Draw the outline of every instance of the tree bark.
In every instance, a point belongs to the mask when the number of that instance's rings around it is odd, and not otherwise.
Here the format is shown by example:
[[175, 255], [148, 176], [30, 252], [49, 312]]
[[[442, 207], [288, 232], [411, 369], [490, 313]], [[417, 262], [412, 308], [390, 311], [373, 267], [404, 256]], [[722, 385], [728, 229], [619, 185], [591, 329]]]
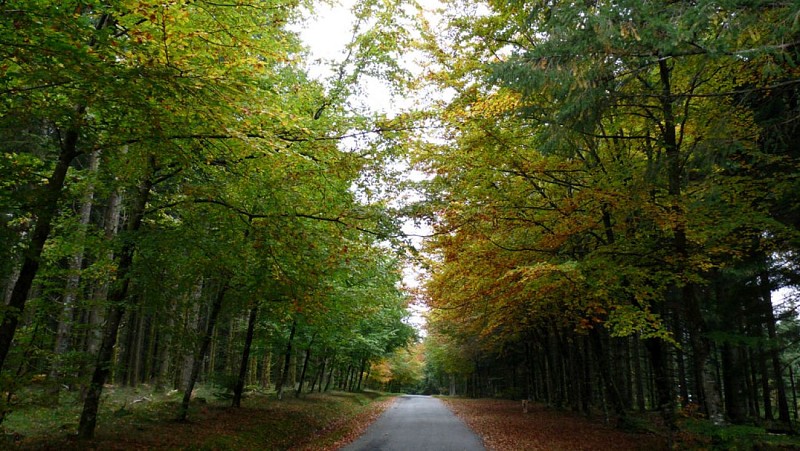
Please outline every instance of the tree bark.
[[[120, 253], [117, 268], [117, 279], [108, 297], [110, 308], [97, 357], [95, 368], [86, 395], [79, 425], [78, 435], [79, 439], [92, 439], [96, 425], [96, 418], [103, 386], [110, 372], [113, 356], [113, 350], [116, 343], [119, 327], [126, 308], [126, 302], [130, 281], [129, 277], [132, 266], [135, 249], [135, 243], [131, 240], [126, 240]], [[151, 157], [149, 161], [149, 170], [139, 187], [136, 200], [131, 210], [131, 219], [127, 228], [128, 232], [135, 233], [140, 229], [145, 211], [153, 186], [152, 174], [155, 169], [155, 158]]]
[[283, 370], [282, 370], [278, 384], [276, 388], [277, 395], [277, 399], [281, 401], [283, 392], [284, 386], [288, 377], [291, 362], [292, 348], [293, 340], [295, 335], [296, 329], [296, 321], [293, 320], [288, 341], [285, 353]]
[[[97, 355], [100, 347], [103, 335], [103, 326], [105, 322], [105, 309], [104, 304], [107, 299], [109, 290], [109, 282], [106, 280], [98, 283], [92, 291], [92, 304], [88, 312], [88, 318], [89, 330], [86, 342], [86, 350], [89, 355]], [[121, 212], [122, 198], [119, 190], [114, 189], [110, 194], [103, 221], [104, 233], [104, 238], [109, 244], [118, 233]], [[110, 261], [114, 260], [114, 255], [112, 251], [108, 251], [106, 258]]]
[[258, 306], [254, 305], [250, 310], [246, 335], [238, 379], [234, 389], [234, 394], [232, 402], [232, 407], [240, 407], [241, 403], [242, 394], [244, 387], [250, 360], [250, 352], [253, 339], [254, 331], [257, 318]]
[[333, 379], [334, 372], [336, 365], [336, 354], [334, 354], [331, 358], [330, 367], [325, 386], [323, 391], [327, 392], [329, 389], [330, 384]]
[[758, 378], [758, 372], [756, 367], [757, 363], [756, 361], [758, 357], [759, 353], [751, 348], [747, 351], [748, 357], [748, 377], [750, 388], [749, 402], [751, 406], [751, 412], [753, 416], [760, 417], [760, 412]]
[[771, 388], [769, 382], [769, 373], [767, 368], [766, 351], [762, 346], [758, 346], [758, 358], [759, 370], [761, 378], [761, 393], [764, 406], [764, 419], [768, 421], [774, 421], [771, 392]]
[[760, 287], [762, 292], [761, 296], [764, 310], [768, 336], [770, 341], [769, 351], [777, 394], [778, 410], [778, 419], [788, 430], [792, 429], [787, 395], [783, 375], [782, 363], [780, 357], [780, 351], [778, 347], [776, 327], [776, 320], [771, 299], [771, 285], [769, 279], [769, 273], [765, 270], [760, 273]]
[[267, 349], [263, 360], [262, 367], [262, 376], [260, 382], [263, 389], [268, 389], [271, 383], [272, 361], [272, 353], [270, 349]]
[[360, 365], [357, 379], [357, 383], [355, 391], [361, 391], [363, 378], [367, 362], [367, 358], [362, 358], [361, 364]]
[[740, 357], [740, 350], [732, 344], [725, 342], [722, 347], [722, 357], [723, 371], [726, 406], [726, 413], [731, 422], [738, 424], [742, 424], [746, 421], [745, 409], [746, 405], [745, 400], [746, 387], [744, 381], [745, 374]]
[[327, 355], [327, 351], [323, 351], [325, 357], [320, 360], [318, 364], [319, 366], [317, 373], [314, 378], [311, 386], [308, 393], [313, 393], [316, 387], [318, 392], [321, 392], [322, 385], [324, 380], [325, 371], [328, 358]]
[[15, 283], [0, 326], [0, 371], [3, 370], [19, 321], [22, 316], [29, 292], [36, 276], [41, 262], [41, 256], [45, 243], [49, 236], [62, 194], [67, 172], [71, 163], [80, 153], [77, 146], [79, 139], [81, 124], [86, 108], [80, 105], [76, 110], [76, 118], [73, 124], [65, 133], [56, 165], [46, 185], [41, 188], [42, 192], [39, 198], [41, 202], [35, 212], [36, 222], [23, 259], [19, 275]]
[[644, 389], [643, 374], [641, 362], [641, 342], [638, 331], [633, 340], [633, 366], [635, 390], [636, 402], [636, 408], [641, 413], [645, 412], [646, 408], [645, 402]]
[[589, 331], [591, 345], [595, 355], [604, 389], [604, 390], [618, 421], [622, 419], [626, 416], [625, 405], [618, 388], [613, 380], [612, 361], [608, 353], [604, 348], [602, 338], [596, 327]]
[[[203, 292], [204, 283], [204, 279], [200, 278], [195, 285], [191, 297], [192, 302], [189, 306], [185, 314], [184, 329], [186, 336], [191, 337], [190, 342], [194, 344], [194, 338], [202, 328], [204, 323], [201, 319], [201, 300]], [[194, 350], [190, 348], [184, 350], [183, 363], [180, 373], [178, 386], [180, 390], [185, 391], [189, 384], [190, 379], [195, 357]]]
[[792, 393], [794, 418], [796, 422], [798, 418], [798, 414], [797, 393], [794, 373], [792, 366], [790, 364], [789, 369], [789, 375]]
[[311, 354], [311, 345], [310, 343], [306, 350], [305, 356], [299, 381], [295, 394], [295, 398], [299, 398], [302, 392], [306, 375], [307, 369]]
[[[79, 223], [80, 227], [78, 240], [82, 243], [80, 247], [69, 259], [68, 275], [64, 293], [62, 309], [59, 320], [54, 348], [55, 359], [51, 371], [51, 378], [56, 379], [63, 377], [63, 357], [69, 349], [75, 309], [81, 279], [80, 274], [83, 265], [84, 255], [83, 241], [86, 233], [85, 228], [89, 226], [94, 196], [94, 185], [90, 183], [85, 192], [82, 200]], [[99, 165], [99, 149], [91, 152], [88, 170], [93, 175], [97, 172]], [[61, 383], [56, 383], [52, 394], [57, 398], [60, 391]]]
[[178, 416], [178, 421], [185, 421], [187, 417], [190, 402], [193, 389], [199, 375], [201, 366], [210, 346], [219, 313], [221, 309], [224, 297], [229, 287], [226, 282], [219, 291], [212, 304], [209, 315], [206, 331], [204, 335], [199, 349], [193, 362], [191, 374], [186, 388], [183, 397]]
[[155, 375], [154, 388], [155, 392], [160, 392], [164, 390], [166, 382], [169, 378], [170, 370], [171, 366], [172, 336], [175, 323], [174, 319], [175, 313], [175, 307], [174, 303], [170, 303], [165, 314], [164, 323], [160, 325], [162, 328], [159, 332], [159, 337], [158, 344], [154, 349], [156, 359], [154, 371]]
[[[658, 60], [661, 86], [661, 106], [663, 118], [663, 131], [664, 149], [667, 161], [668, 191], [671, 203], [671, 210], [677, 220], [672, 228], [673, 234], [673, 247], [680, 265], [686, 265], [689, 255], [686, 227], [682, 202], [682, 181], [683, 163], [676, 132], [676, 120], [673, 109], [674, 96], [671, 90], [671, 70], [667, 59], [662, 58]], [[698, 400], [703, 412], [713, 421], [718, 423], [722, 421], [720, 396], [709, 367], [710, 343], [705, 334], [707, 330], [693, 284], [685, 281], [681, 291], [682, 302], [685, 306], [685, 316], [690, 327], [689, 334], [693, 349], [693, 364], [695, 375], [695, 389]]]
[[671, 432], [676, 428], [675, 420], [675, 415], [674, 394], [672, 376], [668, 362], [669, 357], [665, 347], [664, 342], [656, 338], [649, 338], [644, 342], [649, 352], [652, 369], [656, 399], [656, 407], [661, 411], [665, 424]]
[[146, 348], [145, 344], [147, 325], [147, 316], [140, 309], [137, 316], [134, 345], [132, 351], [132, 358], [130, 372], [129, 385], [134, 387], [143, 381], [144, 362], [146, 358]]

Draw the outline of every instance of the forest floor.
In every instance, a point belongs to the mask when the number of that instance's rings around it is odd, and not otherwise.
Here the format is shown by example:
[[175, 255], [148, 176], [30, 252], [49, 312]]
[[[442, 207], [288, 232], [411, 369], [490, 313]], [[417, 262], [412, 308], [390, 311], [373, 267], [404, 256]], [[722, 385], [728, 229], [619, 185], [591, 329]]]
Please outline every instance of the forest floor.
[[625, 432], [596, 420], [589, 419], [568, 411], [554, 410], [541, 405], [531, 404], [528, 414], [523, 413], [521, 402], [517, 401], [486, 399], [442, 398], [451, 410], [473, 429], [483, 440], [487, 449], [500, 451], [523, 450], [573, 451], [578, 450], [642, 450], [655, 451], [668, 449], [667, 440], [662, 436], [655, 434], [646, 434]]
[[135, 393], [129, 389], [107, 389], [107, 397], [101, 410], [95, 440], [79, 441], [73, 436], [79, 414], [79, 406], [66, 403], [54, 413], [52, 407], [38, 409], [28, 408], [10, 415], [3, 424], [5, 434], [0, 440], [0, 449], [41, 450], [135, 450], [171, 449], [211, 450], [228, 449], [310, 450], [334, 450], [358, 437], [369, 424], [394, 400], [394, 396], [371, 392], [354, 393], [334, 392], [306, 395], [298, 399], [290, 392], [279, 402], [273, 394], [252, 393], [243, 402], [241, 408], [230, 408], [230, 401], [197, 399], [193, 400], [187, 422], [179, 422], [175, 419], [180, 399], [176, 394], [159, 395]]
[[[336, 450], [354, 440], [394, 401], [394, 396], [370, 391], [359, 393], [332, 392], [295, 397], [290, 392], [279, 402], [273, 393], [250, 392], [239, 409], [230, 407], [230, 400], [213, 392], [212, 387], [200, 387], [190, 408], [188, 422], [175, 421], [181, 394], [176, 392], [156, 394], [145, 387], [137, 389], [107, 387], [104, 393], [95, 440], [77, 441], [75, 435], [81, 405], [64, 394], [56, 407], [44, 397], [30, 396], [6, 417], [0, 430], [0, 449], [35, 450], [243, 450], [248, 449], [283, 450]], [[520, 402], [494, 399], [470, 399], [442, 397], [443, 401], [479, 435], [488, 449], [498, 451], [531, 450], [637, 450], [656, 451], [670, 449], [665, 431], [658, 428], [652, 418], [636, 418], [639, 432], [624, 431], [603, 423], [601, 415], [590, 419], [573, 412], [532, 404], [527, 414], [523, 413]], [[733, 426], [721, 428], [699, 419], [685, 418], [681, 420], [681, 430], [673, 435], [672, 449], [739, 450], [781, 450], [800, 449], [800, 437], [766, 433], [764, 429], [751, 426]]]
[[482, 438], [486, 447], [493, 451], [536, 450], [563, 451], [638, 450], [655, 451], [672, 449], [683, 450], [767, 450], [775, 451], [800, 450], [800, 436], [769, 432], [763, 427], [752, 425], [737, 425], [719, 426], [697, 416], [681, 415], [677, 422], [677, 430], [671, 434], [671, 440], [657, 413], [651, 412], [646, 416], [628, 417], [626, 431], [602, 421], [602, 414], [590, 419], [570, 411], [553, 409], [540, 404], [532, 404], [527, 414], [523, 413], [520, 401], [486, 399], [442, 398], [444, 402]]

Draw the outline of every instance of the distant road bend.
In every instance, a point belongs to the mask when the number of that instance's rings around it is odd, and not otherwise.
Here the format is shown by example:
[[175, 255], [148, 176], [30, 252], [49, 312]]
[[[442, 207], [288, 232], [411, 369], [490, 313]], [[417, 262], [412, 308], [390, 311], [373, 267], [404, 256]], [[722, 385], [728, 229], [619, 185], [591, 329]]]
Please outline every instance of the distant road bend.
[[441, 400], [427, 396], [406, 395], [401, 397], [374, 422], [360, 438], [341, 450], [348, 451], [484, 451], [485, 449], [480, 438], [447, 408]]

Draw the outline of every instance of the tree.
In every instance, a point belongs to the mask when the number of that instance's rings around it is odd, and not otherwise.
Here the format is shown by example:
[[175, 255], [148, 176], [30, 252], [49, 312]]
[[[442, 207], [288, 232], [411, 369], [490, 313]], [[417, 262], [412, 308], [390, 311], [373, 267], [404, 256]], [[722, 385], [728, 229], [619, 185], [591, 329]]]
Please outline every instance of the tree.
[[[58, 293], [78, 282], [78, 315], [65, 314], [62, 340], [86, 341], [94, 366], [80, 428], [81, 438], [92, 437], [102, 386], [109, 381], [136, 384], [157, 376], [159, 382], [177, 373], [174, 356], [199, 349], [194, 368], [216, 349], [211, 335], [216, 314], [234, 316], [245, 306], [264, 304], [265, 321], [280, 323], [289, 314], [308, 316], [321, 324], [313, 326], [333, 337], [335, 329], [323, 320], [325, 310], [342, 310], [333, 323], [356, 330], [358, 308], [372, 305], [379, 315], [373, 332], [380, 346], [400, 346], [411, 334], [401, 325], [404, 297], [394, 285], [396, 279], [378, 273], [378, 268], [394, 271], [374, 237], [388, 238], [397, 231], [385, 205], [359, 201], [350, 188], [390, 158], [398, 131], [381, 117], [370, 117], [349, 107], [347, 98], [365, 74], [400, 81], [403, 73], [388, 55], [405, 45], [397, 26], [401, 5], [364, 2], [356, 9], [361, 21], [354, 34], [351, 56], [328, 84], [309, 80], [301, 68], [302, 52], [298, 39], [285, 26], [297, 17], [299, 4], [187, 2], [84, 2], [74, 7], [21, 0], [3, 4], [0, 24], [3, 98], [0, 127], [4, 140], [2, 195], [3, 284], [11, 299], [0, 326], [0, 370], [5, 369], [4, 388], [12, 392], [6, 354], [21, 351], [12, 346], [35, 280], [52, 285], [54, 296], [70, 306], [69, 297]], [[80, 199], [80, 179], [91, 179], [98, 214], [90, 214], [83, 235], [62, 232], [71, 221], [70, 203]], [[84, 252], [82, 278], [63, 283], [50, 271], [79, 252]], [[69, 332], [70, 321], [81, 321], [85, 313], [91, 326], [106, 322], [102, 338], [90, 327], [85, 338]], [[385, 134], [357, 149], [340, 150], [339, 143], [346, 138]], [[102, 151], [97, 176], [80, 169], [86, 155]], [[335, 353], [348, 336], [319, 339]], [[359, 260], [364, 280], [352, 281], [345, 275]], [[207, 342], [193, 342], [195, 329], [205, 331]], [[125, 208], [121, 233], [116, 234], [120, 205]], [[37, 321], [47, 321], [46, 312], [34, 304]], [[219, 299], [207, 313], [205, 300]], [[120, 325], [127, 325], [125, 335], [118, 340]], [[234, 342], [234, 327], [223, 331]], [[216, 372], [211, 354], [207, 372]], [[370, 349], [361, 360], [378, 356]], [[41, 367], [39, 360], [25, 365]]]
[[[716, 269], [737, 267], [745, 255], [774, 252], [795, 239], [796, 229], [777, 222], [761, 183], [787, 189], [778, 172], [756, 174], [743, 166], [768, 160], [755, 138], [762, 130], [741, 98], [784, 86], [793, 69], [774, 63], [794, 56], [794, 44], [784, 47], [781, 35], [797, 33], [783, 18], [793, 10], [787, 5], [704, 2], [649, 5], [604, 2], [579, 5], [555, 2], [544, 4], [488, 4], [480, 11], [455, 1], [447, 39], [428, 36], [429, 52], [439, 66], [430, 80], [457, 93], [438, 115], [450, 141], [444, 145], [422, 143], [417, 157], [420, 165], [438, 176], [425, 188], [448, 202], [433, 199], [428, 206], [438, 234], [429, 249], [436, 254], [428, 290], [431, 305], [443, 311], [434, 318], [460, 340], [472, 337], [511, 363], [509, 348], [524, 346], [528, 374], [546, 374], [532, 391], [559, 402], [565, 397], [578, 405], [590, 396], [598, 400], [597, 390], [563, 382], [565, 373], [585, 374], [623, 417], [632, 397], [624, 393], [630, 377], [599, 362], [630, 354], [630, 335], [645, 340], [657, 392], [649, 400], [663, 411], [668, 424], [674, 423], [674, 394], [679, 387], [708, 416], [721, 421], [722, 405], [713, 365], [717, 344], [711, 340], [713, 297], [705, 287], [718, 276]], [[687, 354], [673, 346], [679, 343], [690, 346]], [[776, 71], [766, 75], [760, 66], [764, 63]]]

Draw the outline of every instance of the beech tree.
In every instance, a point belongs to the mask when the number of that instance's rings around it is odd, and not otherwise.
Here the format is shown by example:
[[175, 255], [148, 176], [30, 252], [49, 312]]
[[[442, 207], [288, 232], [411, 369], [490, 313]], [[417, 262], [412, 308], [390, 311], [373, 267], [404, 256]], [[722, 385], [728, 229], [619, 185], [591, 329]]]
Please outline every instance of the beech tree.
[[[743, 100], [794, 84], [794, 68], [781, 62], [796, 58], [794, 43], [786, 46], [784, 36], [797, 36], [796, 24], [785, 20], [794, 7], [764, 3], [713, 2], [660, 4], [485, 3], [478, 9], [455, 1], [447, 37], [427, 42], [439, 68], [430, 79], [457, 93], [440, 114], [449, 142], [420, 145], [418, 163], [438, 176], [426, 185], [432, 199], [430, 209], [438, 235], [429, 246], [434, 255], [428, 291], [436, 325], [458, 342], [477, 340], [481, 358], [502, 355], [509, 366], [524, 365], [527, 375], [522, 390], [557, 405], [565, 401], [585, 411], [597, 400], [621, 418], [636, 404], [660, 408], [671, 425], [678, 405], [692, 404], [715, 421], [742, 418], [723, 408], [716, 353], [732, 344], [713, 332], [730, 324], [716, 315], [761, 306], [760, 328], [775, 324], [770, 298], [769, 264], [762, 280], [748, 279], [764, 289], [748, 301], [711, 290], [711, 284], [723, 273], [743, 266], [744, 260], [791, 249], [798, 230], [774, 212], [774, 201], [797, 189], [794, 183], [786, 184], [783, 172], [752, 171], [772, 159], [795, 161], [789, 151], [765, 151], [755, 110]], [[782, 399], [783, 369], [762, 369], [765, 394], [774, 386]], [[654, 382], [655, 393], [644, 393], [644, 370]], [[486, 386], [478, 364], [475, 385], [485, 393]], [[788, 427], [788, 414], [781, 408], [780, 420]], [[722, 368], [733, 375], [735, 363]], [[797, 116], [783, 109], [789, 122]], [[650, 359], [642, 362], [644, 347]]]
[[[303, 325], [298, 339], [321, 336], [307, 342], [304, 369], [310, 373], [309, 356], [346, 353], [338, 349], [353, 336], [336, 337], [334, 324], [360, 337], [374, 334], [378, 344], [358, 353], [361, 367], [412, 338], [404, 321], [405, 296], [397, 286], [397, 264], [377, 242], [392, 239], [397, 229], [385, 205], [357, 200], [354, 185], [377, 175], [398, 133], [382, 119], [351, 108], [348, 99], [366, 73], [401, 83], [403, 74], [390, 56], [404, 45], [403, 31], [397, 27], [400, 4], [359, 3], [350, 56], [328, 83], [309, 79], [301, 66], [304, 53], [297, 36], [287, 28], [307, 5], [258, 1], [233, 3], [124, 1], [63, 4], [21, 1], [2, 4], [2, 125], [3, 143], [2, 215], [3, 288], [10, 298], [0, 326], [0, 368], [7, 413], [13, 405], [11, 394], [33, 372], [50, 373], [50, 387], [81, 388], [84, 406], [79, 429], [80, 438], [92, 438], [104, 384], [174, 386], [186, 392], [180, 416], [185, 417], [195, 381], [236, 376], [235, 394], [238, 402], [252, 368], [252, 342], [266, 341], [277, 346], [278, 336], [258, 337], [260, 326], [273, 331], [288, 323]], [[241, 359], [236, 366], [237, 318], [246, 317]], [[347, 150], [339, 147], [344, 139], [384, 134], [383, 139], [363, 140]], [[55, 317], [60, 324], [57, 336], [43, 331]], [[323, 313], [341, 310], [330, 322]], [[375, 313], [374, 320], [360, 318], [363, 312]]]

